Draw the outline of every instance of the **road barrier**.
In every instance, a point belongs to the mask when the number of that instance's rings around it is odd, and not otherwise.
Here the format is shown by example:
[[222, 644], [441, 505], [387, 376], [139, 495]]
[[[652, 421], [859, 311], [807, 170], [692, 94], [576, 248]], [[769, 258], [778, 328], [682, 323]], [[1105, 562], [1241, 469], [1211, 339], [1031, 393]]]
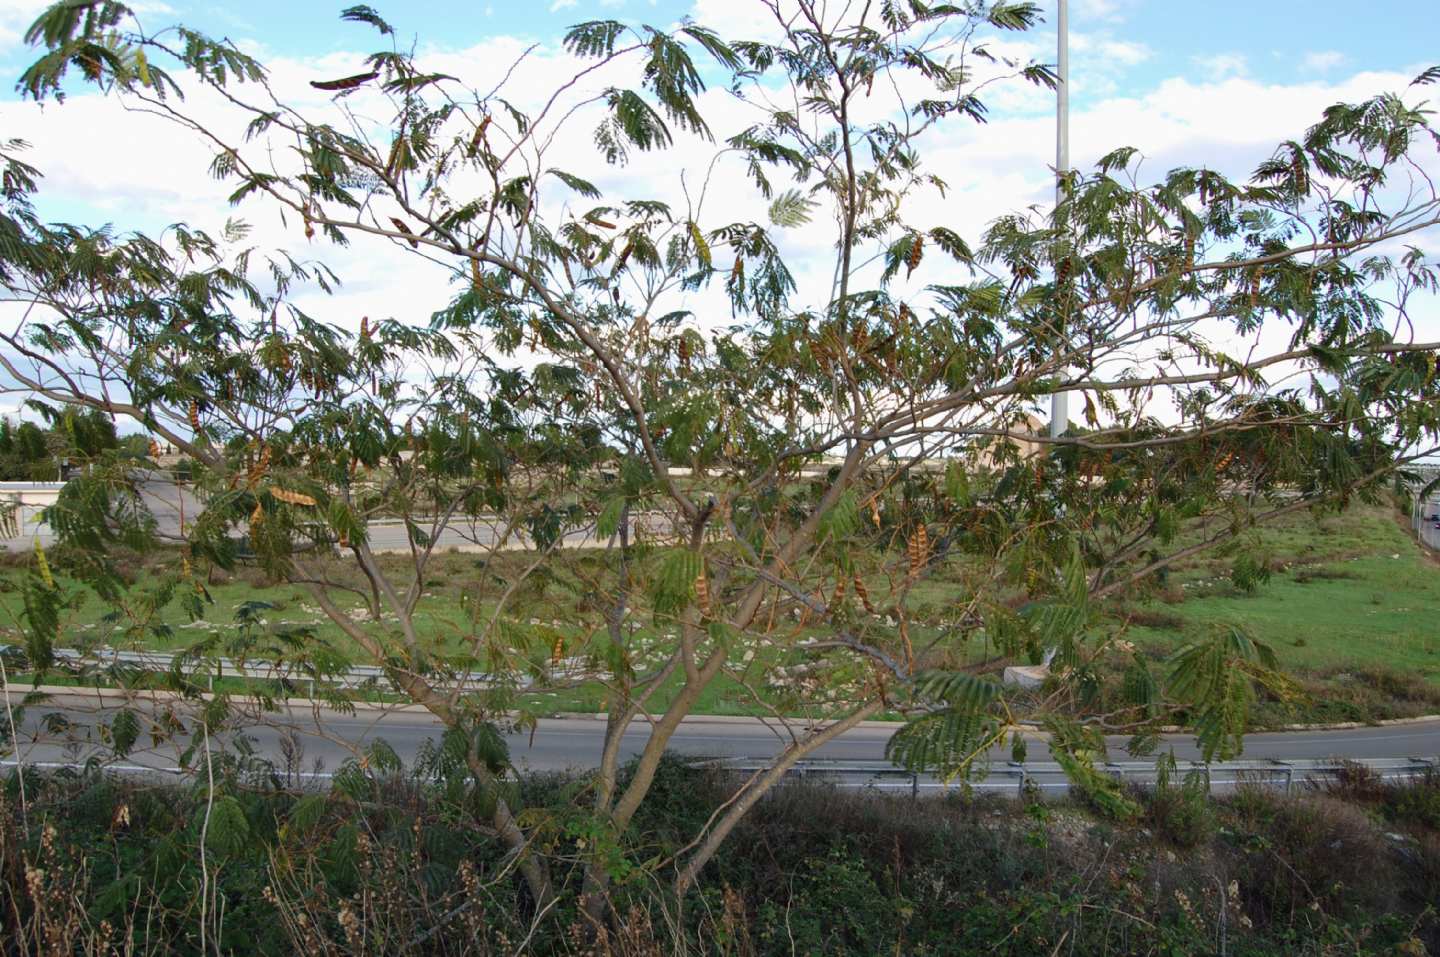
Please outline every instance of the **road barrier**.
[[[1020, 798], [1070, 792], [1072, 785], [1059, 765], [1052, 762], [996, 763], [987, 768], [982, 778], [948, 785], [932, 776], [919, 774], [881, 762], [846, 762], [815, 760], [799, 762], [787, 772], [786, 780], [815, 782], [843, 789], [909, 794], [912, 798], [966, 790]], [[1359, 766], [1386, 781], [1405, 781], [1440, 772], [1440, 757], [1391, 759], [1195, 762], [1176, 762], [1179, 774], [1198, 773], [1214, 794], [1246, 786], [1276, 788], [1291, 794], [1297, 787], [1319, 784]], [[177, 767], [133, 764], [98, 765], [104, 773], [157, 780], [180, 779], [195, 772]], [[1157, 772], [1154, 762], [1111, 762], [1099, 768], [1125, 783], [1154, 786]], [[732, 758], [716, 760], [705, 759], [692, 762], [693, 766], [717, 768], [743, 776], [766, 771], [771, 763], [760, 759]], [[301, 789], [327, 786], [339, 772], [276, 770], [287, 786]], [[38, 771], [66, 772], [87, 766], [82, 762], [16, 760], [12, 758], [0, 759], [0, 768], [23, 766]]]
[[[963, 787], [978, 792], [992, 792], [1023, 797], [1028, 793], [1068, 792], [1073, 787], [1060, 764], [1052, 762], [993, 762], [972, 780], [948, 784], [932, 775], [916, 773], [884, 762], [810, 760], [798, 762], [785, 774], [789, 780], [821, 783], [843, 788], [910, 793], [914, 798], [923, 793], [950, 791]], [[1211, 792], [1220, 793], [1248, 785], [1281, 788], [1290, 794], [1297, 786], [1329, 780], [1357, 765], [1365, 767], [1383, 780], [1407, 780], [1440, 771], [1440, 757], [1412, 757], [1392, 759], [1310, 760], [1238, 760], [1223, 762], [1176, 761], [1175, 777], [1182, 778], [1192, 773], [1199, 775]], [[1098, 764], [1096, 769], [1124, 783], [1154, 785], [1158, 777], [1154, 761], [1129, 761]], [[746, 759], [721, 759], [694, 762], [698, 765], [746, 776], [768, 770], [769, 762]]]

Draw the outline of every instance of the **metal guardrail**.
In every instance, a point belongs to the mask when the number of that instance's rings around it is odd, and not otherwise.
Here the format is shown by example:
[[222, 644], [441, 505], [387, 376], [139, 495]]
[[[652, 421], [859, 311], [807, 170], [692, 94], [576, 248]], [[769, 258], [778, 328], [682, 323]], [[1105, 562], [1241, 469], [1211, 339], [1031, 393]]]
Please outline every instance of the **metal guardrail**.
[[[1201, 772], [1212, 793], [1248, 786], [1270, 787], [1292, 793], [1298, 786], [1325, 781], [1354, 766], [1366, 767], [1384, 781], [1404, 781], [1440, 771], [1440, 757], [1390, 759], [1198, 762], [1177, 762], [1178, 773]], [[843, 762], [818, 760], [798, 763], [786, 773], [787, 780], [819, 781], [841, 789], [909, 793], [912, 798], [955, 790], [959, 787], [882, 762]], [[1072, 786], [1059, 765], [1052, 762], [1007, 763], [990, 766], [985, 777], [964, 783], [971, 790], [1024, 799], [1029, 794], [1069, 793]], [[131, 764], [100, 765], [105, 773], [162, 780], [181, 778], [193, 772], [178, 767]], [[1116, 762], [1103, 765], [1101, 769], [1126, 783], [1155, 784], [1156, 766], [1148, 762]], [[757, 759], [695, 760], [695, 766], [716, 767], [740, 773], [752, 773], [769, 769], [769, 762]], [[286, 770], [282, 775], [291, 785], [302, 788], [326, 787], [338, 772]], [[75, 762], [18, 760], [12, 757], [0, 759], [0, 768], [24, 767], [44, 771], [74, 771], [78, 766]]]
[[[372, 685], [384, 686], [387, 674], [384, 668], [367, 665], [353, 665], [344, 672], [317, 678], [292, 666], [264, 660], [244, 661], [221, 657], [195, 660], [206, 664], [209, 687], [213, 690], [215, 679], [236, 678], [256, 680], [286, 680], [310, 685], [312, 695], [317, 682], [350, 690]], [[74, 665], [123, 666], [137, 670], [158, 673], [172, 671], [179, 656], [157, 652], [131, 651], [102, 648], [92, 652], [83, 652], [76, 649], [54, 649], [54, 655], [57, 660]], [[495, 683], [492, 675], [467, 673], [457, 681], [443, 680], [436, 682], [436, 687], [446, 692], [458, 686], [463, 690], [484, 690]], [[561, 659], [550, 672], [553, 678], [572, 678], [584, 674], [582, 663], [575, 659]], [[0, 654], [6, 653], [17, 646], [0, 645]], [[530, 679], [523, 677], [518, 682], [523, 687], [528, 687]]]
[[[1405, 780], [1440, 771], [1440, 756], [1385, 759], [1311, 760], [1241, 760], [1221, 762], [1176, 761], [1176, 778], [1195, 772], [1201, 774], [1211, 792], [1219, 792], [1249, 785], [1282, 788], [1289, 794], [1297, 785], [1329, 779], [1356, 765], [1368, 768], [1384, 780]], [[787, 771], [787, 779], [827, 783], [840, 788], [909, 792], [913, 798], [923, 793], [956, 789], [960, 784], [948, 784], [931, 775], [919, 774], [884, 762], [803, 760]], [[1042, 793], [1071, 790], [1072, 785], [1060, 764], [1052, 762], [996, 762], [986, 767], [984, 775], [968, 781], [963, 786], [978, 792], [1013, 793], [1021, 797], [1032, 790]], [[1156, 784], [1157, 768], [1153, 762], [1133, 761], [1098, 764], [1097, 769], [1125, 783]], [[697, 761], [698, 765], [747, 774], [768, 770], [769, 762], [734, 758]]]

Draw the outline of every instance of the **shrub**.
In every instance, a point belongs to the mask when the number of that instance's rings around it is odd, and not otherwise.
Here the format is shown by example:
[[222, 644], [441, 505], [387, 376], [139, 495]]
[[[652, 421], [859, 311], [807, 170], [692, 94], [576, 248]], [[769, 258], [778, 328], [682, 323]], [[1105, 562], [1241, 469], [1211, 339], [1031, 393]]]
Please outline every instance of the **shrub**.
[[1170, 785], [1158, 786], [1142, 794], [1145, 822], [1158, 836], [1180, 848], [1192, 849], [1208, 843], [1214, 838], [1218, 826], [1216, 815], [1204, 782], [1187, 782], [1179, 786]]

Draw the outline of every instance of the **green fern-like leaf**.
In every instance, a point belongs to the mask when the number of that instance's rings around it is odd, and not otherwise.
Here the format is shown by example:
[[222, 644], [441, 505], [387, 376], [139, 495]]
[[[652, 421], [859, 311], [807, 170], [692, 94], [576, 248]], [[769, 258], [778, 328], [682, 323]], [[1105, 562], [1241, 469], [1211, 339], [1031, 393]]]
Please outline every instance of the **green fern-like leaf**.
[[236, 797], [227, 794], [216, 798], [210, 810], [205, 842], [208, 849], [221, 855], [232, 855], [240, 853], [248, 846], [250, 838], [250, 825], [243, 809]]
[[658, 560], [652, 587], [652, 596], [656, 612], [660, 614], [675, 614], [687, 607], [694, 596], [695, 581], [700, 576], [703, 565], [701, 557], [698, 553], [687, 549], [673, 549], [663, 554]]
[[790, 189], [776, 196], [769, 206], [769, 218], [774, 225], [787, 228], [799, 226], [810, 222], [812, 210], [818, 203], [807, 197], [797, 189]]

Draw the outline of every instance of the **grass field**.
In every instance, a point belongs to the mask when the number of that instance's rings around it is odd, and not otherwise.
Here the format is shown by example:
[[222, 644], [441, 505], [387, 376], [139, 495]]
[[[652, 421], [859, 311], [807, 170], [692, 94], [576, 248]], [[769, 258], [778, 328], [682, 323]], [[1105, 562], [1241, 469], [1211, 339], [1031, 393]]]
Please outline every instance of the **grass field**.
[[[1418, 545], [1390, 509], [1357, 506], [1340, 515], [1296, 515], [1257, 532], [1247, 545], [1272, 568], [1270, 580], [1248, 595], [1228, 580], [1232, 556], [1203, 555], [1176, 568], [1156, 598], [1108, 607], [1108, 623], [1157, 659], [1225, 624], [1239, 624], [1275, 649], [1281, 661], [1310, 693], [1297, 709], [1267, 714], [1269, 720], [1380, 718], [1440, 710], [1440, 562]], [[168, 634], [145, 637], [144, 647], [175, 652], [208, 637], [232, 632], [236, 609], [246, 602], [265, 601], [275, 606], [268, 616], [273, 625], [314, 627], [317, 636], [354, 661], [364, 660], [341, 630], [329, 621], [301, 587], [270, 585], [256, 569], [243, 569], [210, 585], [213, 602], [202, 621], [190, 622], [176, 609], [165, 612]], [[486, 617], [494, 606], [486, 599], [467, 601], [467, 594], [491, 572], [474, 555], [452, 553], [436, 557], [416, 622], [436, 653], [458, 652], [475, 610]], [[803, 653], [757, 644], [740, 673], [720, 679], [700, 701], [700, 713], [755, 713], [773, 707], [793, 711], [797, 705], [775, 679], [776, 669], [803, 660]], [[586, 600], [581, 557], [557, 581], [512, 606], [516, 612], [574, 642], [584, 637], [570, 623]], [[135, 644], [107, 620], [103, 603], [77, 590], [77, 601], [64, 620], [65, 645], [130, 647]], [[0, 641], [17, 641], [21, 568], [0, 568]], [[918, 587], [913, 598], [932, 620], [943, 619], [957, 588], [944, 573]], [[592, 684], [549, 695], [535, 702], [548, 710], [592, 710], [602, 705], [606, 689]], [[657, 660], [670, 636], [634, 622], [637, 670]], [[842, 699], [863, 677], [863, 669], [843, 669], [819, 679], [823, 694]], [[986, 651], [978, 641], [950, 645], [951, 660], [977, 661]], [[364, 613], [358, 597], [345, 607], [357, 615]]]

